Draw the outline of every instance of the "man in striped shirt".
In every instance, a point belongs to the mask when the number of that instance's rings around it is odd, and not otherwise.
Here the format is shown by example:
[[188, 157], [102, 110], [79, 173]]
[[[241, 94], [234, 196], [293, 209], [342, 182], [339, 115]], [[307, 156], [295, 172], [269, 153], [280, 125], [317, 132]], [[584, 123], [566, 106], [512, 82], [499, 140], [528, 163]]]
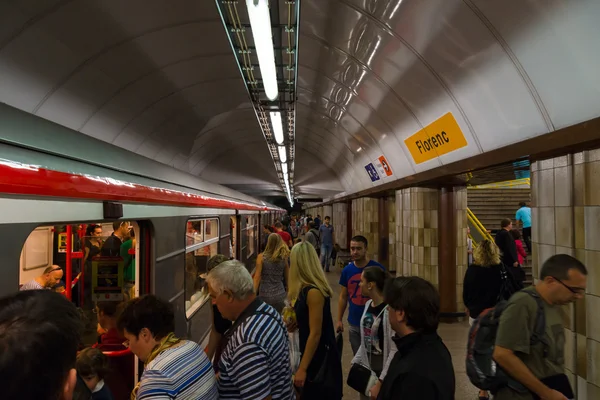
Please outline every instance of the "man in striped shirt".
[[152, 295], [147, 295], [128, 301], [118, 320], [118, 326], [127, 340], [124, 344], [144, 362], [144, 371], [139, 384], [134, 390], [136, 400], [154, 400], [165, 399], [188, 400], [218, 400], [218, 391], [213, 368], [207, 356], [199, 345], [194, 342], [180, 339], [174, 336], [174, 313], [170, 303], [163, 301]]
[[219, 391], [220, 399], [253, 400], [271, 399], [276, 400], [287, 400], [295, 398], [292, 382], [292, 376], [289, 357], [289, 348], [287, 331], [280, 315], [274, 308], [258, 299], [255, 294], [252, 277], [242, 263], [234, 260], [221, 263], [208, 274], [207, 280], [209, 292], [213, 302], [225, 318], [235, 322], [225, 335], [227, 343], [219, 362]]
[[26, 283], [22, 285], [20, 289], [21, 291], [30, 290], [51, 289], [59, 283], [63, 276], [63, 271], [61, 267], [57, 265], [53, 265], [48, 267], [44, 270], [43, 274]]

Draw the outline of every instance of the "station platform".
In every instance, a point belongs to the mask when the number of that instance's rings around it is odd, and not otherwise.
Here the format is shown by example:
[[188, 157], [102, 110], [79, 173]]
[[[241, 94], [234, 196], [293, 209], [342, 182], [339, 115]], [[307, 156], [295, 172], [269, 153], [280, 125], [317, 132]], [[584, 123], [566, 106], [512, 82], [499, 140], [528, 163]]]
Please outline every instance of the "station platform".
[[[466, 375], [464, 357], [465, 357], [466, 345], [469, 326], [467, 322], [461, 322], [452, 324], [444, 323], [440, 324], [438, 332], [451, 353], [456, 379], [456, 384], [455, 399], [460, 400], [474, 399], [477, 398], [478, 389], [471, 385]], [[342, 357], [342, 363], [344, 378], [344, 399], [360, 399], [359, 394], [345, 383], [350, 369], [350, 364], [353, 356], [348, 337], [348, 329], [347, 318], [344, 321], [344, 345]], [[332, 315], [334, 319], [337, 317], [338, 300], [340, 291], [339, 279], [341, 270], [336, 269], [326, 275], [335, 295], [331, 302]]]

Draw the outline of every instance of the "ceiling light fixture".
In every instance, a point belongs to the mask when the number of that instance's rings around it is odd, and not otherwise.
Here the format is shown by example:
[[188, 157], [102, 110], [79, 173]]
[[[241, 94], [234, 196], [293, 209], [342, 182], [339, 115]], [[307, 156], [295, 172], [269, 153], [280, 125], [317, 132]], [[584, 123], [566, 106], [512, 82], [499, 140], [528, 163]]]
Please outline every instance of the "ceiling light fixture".
[[274, 137], [277, 144], [282, 144], [284, 140], [284, 136], [281, 116], [281, 112], [277, 111], [278, 112], [272, 112], [270, 113], [271, 123], [272, 124]]
[[280, 160], [282, 163], [286, 163], [287, 161], [287, 157], [286, 150], [285, 146], [278, 146], [278, 151]]
[[282, 170], [285, 176], [286, 174], [287, 176], [288, 170], [288, 164], [286, 163], [282, 163], [281, 166]]
[[246, 0], [246, 4], [248, 12], [253, 37], [266, 96], [270, 100], [276, 100], [279, 94], [274, 55], [274, 50], [272, 34], [272, 28], [269, 11], [268, 0]]

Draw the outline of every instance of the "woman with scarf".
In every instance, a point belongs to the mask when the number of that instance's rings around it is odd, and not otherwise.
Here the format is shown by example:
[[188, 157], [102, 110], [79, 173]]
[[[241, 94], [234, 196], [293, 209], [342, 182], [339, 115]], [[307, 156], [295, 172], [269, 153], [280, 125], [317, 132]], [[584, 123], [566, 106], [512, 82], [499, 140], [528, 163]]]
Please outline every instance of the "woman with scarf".
[[209, 360], [207, 356], [199, 345], [194, 342], [180, 339], [174, 335], [174, 313], [170, 304], [152, 295], [146, 295], [128, 301], [118, 320], [118, 326], [127, 340], [124, 344], [144, 363], [144, 371], [139, 383], [131, 394], [131, 400], [167, 398], [181, 400], [218, 400], [218, 390], [215, 376]]

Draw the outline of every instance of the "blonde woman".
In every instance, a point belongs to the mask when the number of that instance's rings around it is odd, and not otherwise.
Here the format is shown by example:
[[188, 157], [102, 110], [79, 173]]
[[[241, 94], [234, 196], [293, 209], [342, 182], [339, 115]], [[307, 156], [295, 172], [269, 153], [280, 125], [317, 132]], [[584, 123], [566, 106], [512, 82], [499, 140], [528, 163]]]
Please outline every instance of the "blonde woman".
[[337, 348], [330, 304], [333, 292], [326, 278], [314, 247], [309, 242], [300, 242], [293, 247], [291, 253], [291, 260], [289, 296], [295, 302], [294, 307], [297, 327], [299, 331], [299, 341], [301, 357], [301, 361], [294, 378], [294, 383], [302, 398], [314, 400], [320, 399], [335, 400], [342, 399], [342, 372], [340, 355]]
[[[489, 240], [484, 240], [474, 249], [473, 256], [474, 260], [473, 264], [469, 265], [464, 277], [463, 290], [463, 302], [468, 311], [469, 317], [469, 324], [472, 325], [474, 321], [483, 310], [494, 307], [500, 299], [500, 295], [502, 288], [503, 282], [501, 274], [502, 267], [499, 250], [496, 244]], [[480, 400], [488, 399], [489, 395], [486, 391], [480, 390], [479, 395]]]
[[496, 244], [489, 240], [483, 240], [474, 250], [473, 256], [474, 260], [473, 264], [469, 266], [464, 276], [463, 291], [463, 301], [467, 309], [469, 310], [470, 322], [478, 317], [479, 314], [484, 310], [495, 306], [498, 300], [502, 284], [501, 273], [501, 263], [499, 250]]
[[254, 287], [258, 297], [268, 304], [273, 306], [280, 314], [285, 306], [286, 294], [286, 287], [288, 283], [289, 269], [288, 261], [289, 253], [289, 248], [280, 235], [274, 233], [269, 235], [266, 247], [264, 252], [258, 255], [254, 277]]

